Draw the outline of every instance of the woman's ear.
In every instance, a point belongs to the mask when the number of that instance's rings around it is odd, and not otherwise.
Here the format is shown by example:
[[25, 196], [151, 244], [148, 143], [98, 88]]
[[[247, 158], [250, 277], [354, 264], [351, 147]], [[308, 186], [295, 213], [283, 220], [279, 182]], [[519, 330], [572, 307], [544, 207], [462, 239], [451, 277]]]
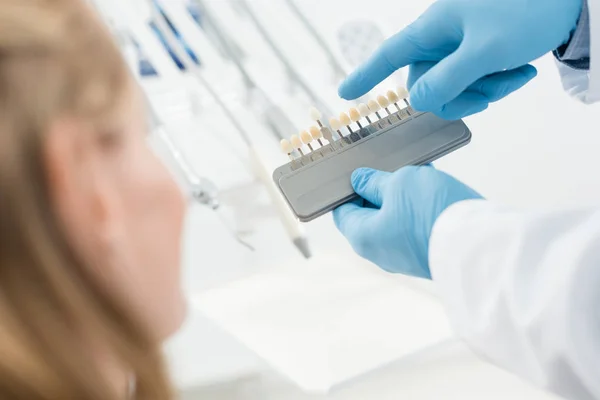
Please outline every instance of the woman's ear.
[[105, 247], [115, 234], [116, 215], [116, 191], [110, 186], [109, 169], [102, 165], [106, 161], [95, 132], [89, 125], [75, 118], [63, 118], [53, 123], [44, 138], [43, 148], [47, 179], [52, 205], [64, 229], [69, 241], [75, 245], [84, 257], [94, 257], [103, 252]]

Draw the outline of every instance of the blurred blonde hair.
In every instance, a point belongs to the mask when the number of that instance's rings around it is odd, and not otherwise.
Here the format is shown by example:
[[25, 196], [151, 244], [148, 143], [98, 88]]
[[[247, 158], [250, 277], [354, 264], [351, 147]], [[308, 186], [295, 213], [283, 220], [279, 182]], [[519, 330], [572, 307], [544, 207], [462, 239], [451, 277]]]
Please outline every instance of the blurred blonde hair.
[[119, 365], [135, 379], [134, 399], [172, 399], [159, 344], [124, 306], [111, 297], [88, 275], [89, 271], [71, 248], [52, 209], [43, 160], [43, 137], [52, 121], [66, 114], [86, 118], [100, 130], [132, 84], [126, 66], [106, 29], [87, 5], [80, 0], [0, 0], [0, 398], [37, 400], [114, 399], [119, 397], [81, 338], [91, 336], [106, 346]]

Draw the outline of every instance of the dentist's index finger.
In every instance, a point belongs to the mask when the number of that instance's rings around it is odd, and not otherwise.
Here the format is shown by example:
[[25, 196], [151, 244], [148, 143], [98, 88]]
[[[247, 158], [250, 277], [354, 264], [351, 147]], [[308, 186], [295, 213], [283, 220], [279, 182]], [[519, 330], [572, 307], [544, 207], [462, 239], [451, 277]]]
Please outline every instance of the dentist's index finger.
[[340, 86], [338, 92], [340, 97], [347, 100], [352, 100], [362, 96], [388, 77], [397, 70], [406, 66], [414, 62], [420, 50], [414, 45], [419, 38], [415, 38], [419, 31], [413, 26], [409, 26], [385, 41], [365, 63], [360, 66], [352, 73], [348, 77]]

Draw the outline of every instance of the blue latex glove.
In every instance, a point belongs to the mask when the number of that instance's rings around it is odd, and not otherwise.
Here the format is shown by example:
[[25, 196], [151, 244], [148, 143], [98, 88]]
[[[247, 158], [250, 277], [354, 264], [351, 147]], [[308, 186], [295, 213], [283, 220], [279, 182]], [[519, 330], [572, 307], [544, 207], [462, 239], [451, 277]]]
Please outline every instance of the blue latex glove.
[[434, 224], [442, 212], [451, 205], [459, 201], [482, 198], [477, 192], [450, 176], [429, 166], [418, 167], [410, 166], [401, 169], [394, 173], [383, 172], [370, 169], [358, 169], [352, 176], [352, 184], [356, 193], [365, 199], [343, 205], [334, 211], [334, 220], [338, 228], [349, 241], [354, 250], [362, 257], [374, 263], [388, 272], [399, 273], [424, 278], [431, 278], [428, 259], [429, 241]]
[[430, 111], [443, 118], [456, 119], [482, 111], [487, 108], [489, 103], [499, 100], [523, 86], [537, 74], [535, 68], [528, 63], [566, 43], [576, 27], [583, 0], [438, 0], [417, 20], [400, 32], [386, 41], [365, 64], [358, 68], [339, 88], [339, 93], [342, 98], [350, 100], [362, 96], [398, 69], [410, 65], [409, 86], [412, 106], [419, 111]]

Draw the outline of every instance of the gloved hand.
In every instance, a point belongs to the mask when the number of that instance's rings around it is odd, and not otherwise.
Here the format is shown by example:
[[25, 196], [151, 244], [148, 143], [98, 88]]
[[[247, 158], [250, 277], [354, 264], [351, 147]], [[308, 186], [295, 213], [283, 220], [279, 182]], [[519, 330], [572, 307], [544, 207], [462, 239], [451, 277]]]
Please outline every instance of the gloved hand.
[[360, 67], [343, 82], [339, 89], [339, 96], [349, 100], [362, 96], [398, 69], [410, 65], [408, 85], [413, 108], [419, 111], [430, 111], [443, 118], [455, 120], [487, 109], [489, 103], [499, 100], [523, 86], [535, 76], [537, 71], [528, 63], [565, 44], [576, 27], [583, 0], [438, 0], [417, 20], [400, 32], [386, 41], [365, 64]]
[[477, 192], [450, 176], [429, 166], [418, 167], [410, 166], [391, 173], [368, 169], [359, 169], [352, 174], [352, 184], [356, 193], [365, 199], [343, 205], [334, 210], [334, 220], [338, 228], [359, 255], [389, 272], [398, 273], [424, 278], [431, 278], [428, 260], [428, 246], [433, 226], [440, 214], [451, 205], [459, 201], [482, 198]]

